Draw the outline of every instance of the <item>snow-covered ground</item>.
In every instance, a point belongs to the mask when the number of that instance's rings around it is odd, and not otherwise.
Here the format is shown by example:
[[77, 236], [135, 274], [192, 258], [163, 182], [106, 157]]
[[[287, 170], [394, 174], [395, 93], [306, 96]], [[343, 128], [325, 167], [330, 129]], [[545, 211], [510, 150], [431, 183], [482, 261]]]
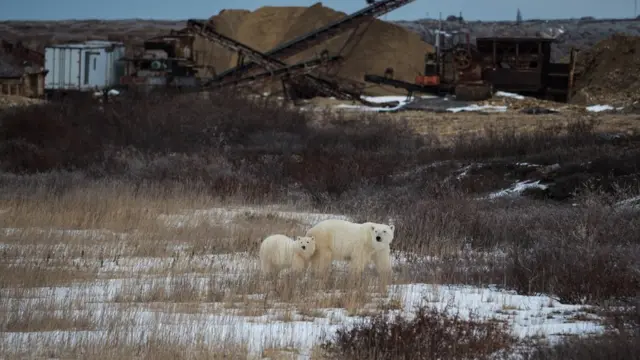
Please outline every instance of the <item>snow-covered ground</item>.
[[472, 105], [461, 107], [448, 108], [447, 111], [455, 113], [460, 112], [470, 112], [474, 111], [493, 112], [503, 112], [507, 111], [507, 106], [487, 105], [482, 105], [472, 104]]
[[509, 188], [497, 191], [490, 194], [488, 196], [489, 199], [502, 198], [500, 197], [516, 196], [520, 195], [524, 191], [528, 189], [535, 188], [543, 190], [547, 189], [546, 185], [540, 183], [540, 181], [531, 181], [525, 180], [527, 181], [521, 181], [514, 184]]
[[[368, 101], [372, 103], [380, 104], [392, 102], [398, 102], [398, 105], [391, 107], [380, 107], [360, 105], [342, 104], [336, 105], [335, 108], [346, 110], [363, 111], [385, 112], [398, 110], [402, 108], [412, 101], [413, 101], [413, 98], [405, 96], [362, 96], [362, 99]], [[419, 98], [427, 99], [431, 98], [435, 98], [435, 96], [424, 95]]]
[[[362, 98], [373, 103], [381, 103], [397, 101], [398, 105], [391, 107], [380, 107], [360, 105], [344, 104], [335, 105], [335, 108], [346, 110], [359, 111], [386, 112], [400, 110], [416, 98], [409, 98], [405, 96], [363, 96]], [[446, 108], [446, 110], [453, 113], [462, 112], [506, 112], [509, 107], [501, 105], [484, 105], [472, 104], [467, 106]], [[616, 110], [623, 110], [623, 107], [614, 107], [610, 105], [591, 105], [584, 108], [590, 112], [600, 112]], [[500, 97], [510, 98], [518, 100], [524, 100], [525, 96], [515, 93], [501, 91], [497, 91], [493, 96]], [[425, 99], [436, 98], [436, 96], [425, 95], [419, 97]], [[559, 111], [560, 109], [553, 108], [548, 110]]]
[[[13, 318], [31, 316], [37, 311], [89, 319], [92, 329], [69, 329], [41, 331], [3, 332], [0, 338], [0, 352], [9, 350], [36, 353], [38, 349], [92, 343], [138, 344], [152, 337], [166, 339], [186, 345], [198, 342], [213, 345], [220, 342], [246, 344], [250, 353], [259, 357], [265, 348], [297, 348], [299, 358], [309, 358], [313, 346], [330, 337], [339, 327], [351, 325], [384, 308], [410, 316], [418, 306], [426, 305], [457, 312], [463, 317], [473, 316], [504, 321], [510, 324], [513, 334], [519, 337], [543, 336], [552, 340], [566, 334], [598, 333], [604, 329], [587, 307], [562, 304], [545, 295], [523, 296], [491, 287], [456, 286], [419, 283], [392, 285], [386, 294], [377, 293], [374, 285], [369, 291], [369, 297], [358, 302], [350, 301], [347, 291], [321, 291], [309, 286], [307, 292], [290, 301], [275, 299], [267, 283], [255, 283], [259, 276], [256, 254], [244, 252], [220, 254], [192, 254], [185, 243], [185, 247], [175, 247], [170, 257], [130, 256], [103, 259], [96, 265], [96, 259], [80, 256], [70, 256], [55, 266], [74, 270], [95, 268], [94, 279], [77, 281], [67, 285], [17, 290], [6, 287], [0, 290], [0, 306], [5, 314]], [[328, 217], [348, 218], [341, 215], [287, 211], [278, 207], [235, 207], [194, 211], [188, 210], [178, 214], [164, 214], [158, 220], [158, 226], [189, 228], [205, 221], [218, 225], [229, 224], [237, 215], [266, 214], [295, 220], [307, 226]], [[403, 267], [413, 253], [395, 253], [393, 262], [394, 268]], [[3, 251], [10, 253], [27, 245], [13, 242], [2, 244]], [[94, 239], [105, 234], [99, 231], [72, 232], [72, 234]], [[339, 274], [346, 267], [337, 261], [334, 265]], [[14, 234], [22, 230], [13, 228], [4, 231]], [[312, 278], [301, 279], [303, 284], [311, 284]], [[14, 259], [12, 263], [24, 263], [28, 259]], [[347, 303], [357, 304], [357, 308], [347, 307]]]
[[624, 109], [624, 107], [614, 107], [610, 105], [604, 105], [596, 104], [598, 105], [594, 105], [588, 106], [587, 105], [586, 110], [590, 112], [596, 112], [611, 111], [615, 110], [619, 111]]

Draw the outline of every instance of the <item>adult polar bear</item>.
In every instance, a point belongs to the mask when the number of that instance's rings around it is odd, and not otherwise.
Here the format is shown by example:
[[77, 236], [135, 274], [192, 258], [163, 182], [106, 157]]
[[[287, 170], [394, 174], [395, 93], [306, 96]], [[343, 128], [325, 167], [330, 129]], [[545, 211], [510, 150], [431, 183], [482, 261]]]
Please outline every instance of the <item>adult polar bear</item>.
[[316, 248], [310, 259], [310, 266], [320, 274], [327, 274], [333, 260], [348, 260], [352, 276], [360, 276], [369, 262], [373, 261], [384, 285], [388, 284], [391, 278], [391, 271], [390, 246], [394, 238], [395, 226], [370, 222], [360, 223], [355, 223], [339, 219], [328, 219], [320, 222], [307, 231], [306, 236], [315, 238]]

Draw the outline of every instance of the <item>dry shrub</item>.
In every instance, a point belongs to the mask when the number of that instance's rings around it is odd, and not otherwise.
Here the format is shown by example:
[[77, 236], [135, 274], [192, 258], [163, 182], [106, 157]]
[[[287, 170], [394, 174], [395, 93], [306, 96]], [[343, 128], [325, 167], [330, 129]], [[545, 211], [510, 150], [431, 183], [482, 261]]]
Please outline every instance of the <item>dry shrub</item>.
[[[465, 161], [500, 159], [506, 161], [536, 161], [545, 165], [573, 158], [582, 161], [591, 156], [611, 153], [611, 141], [600, 138], [594, 131], [595, 123], [587, 119], [579, 119], [566, 126], [521, 134], [513, 130], [487, 128], [484, 133], [470, 137], [460, 137], [451, 148], [418, 134], [403, 121], [391, 121], [375, 114], [366, 114], [354, 119], [342, 112], [325, 112], [320, 126], [312, 112], [286, 106], [271, 98], [251, 98], [229, 91], [214, 93], [209, 101], [192, 94], [160, 93], [147, 95], [129, 94], [106, 104], [98, 104], [89, 99], [72, 99], [64, 102], [11, 110], [0, 113], [0, 145], [9, 156], [2, 159], [0, 169], [17, 173], [31, 173], [55, 170], [81, 170], [90, 177], [123, 177], [134, 184], [149, 182], [200, 182], [206, 184], [207, 192], [220, 197], [241, 195], [249, 201], [273, 201], [288, 195], [292, 189], [311, 197], [319, 205], [342, 200], [351, 193], [370, 189], [384, 193], [392, 186], [404, 190], [406, 197], [436, 191], [434, 185], [447, 176], [446, 170], [424, 170], [446, 172], [437, 176], [396, 178], [400, 173], [431, 165], [435, 162], [460, 160]], [[480, 186], [474, 183], [459, 186], [464, 190], [476, 192], [503, 186], [505, 181], [501, 174], [493, 174]], [[631, 140], [621, 140], [616, 149], [628, 146]]]
[[412, 155], [422, 146], [418, 137], [408, 127], [370, 117], [348, 122], [344, 121], [344, 115], [333, 113], [327, 120], [329, 127], [313, 126], [313, 114], [282, 105], [272, 99], [251, 99], [231, 92], [215, 94], [210, 101], [189, 95], [159, 94], [147, 96], [130, 95], [99, 106], [88, 99], [77, 99], [0, 113], [0, 144], [10, 156], [3, 159], [1, 169], [16, 173], [30, 173], [55, 170], [82, 170], [91, 177], [122, 176], [135, 183], [148, 181], [169, 182], [197, 181], [207, 184], [211, 193], [226, 196], [240, 193], [249, 199], [263, 198], [298, 183], [320, 199], [327, 195], [336, 196], [367, 181], [380, 184], [396, 169], [406, 168], [414, 162]]
[[10, 312], [2, 327], [2, 331], [7, 332], [35, 332], [58, 331], [80, 331], [95, 330], [95, 326], [90, 317], [75, 314], [71, 311], [66, 311], [61, 314], [51, 314], [47, 312], [42, 312], [22, 311], [19, 316], [14, 312]]
[[155, 303], [159, 302], [166, 303], [188, 303], [197, 302], [205, 299], [205, 292], [199, 289], [198, 284], [193, 280], [182, 277], [167, 277], [164, 281], [156, 280], [134, 283], [129, 286], [125, 287], [115, 296], [114, 301], [120, 303]]
[[633, 306], [617, 307], [604, 312], [607, 329], [604, 334], [592, 336], [570, 337], [554, 345], [539, 345], [530, 353], [525, 355], [525, 360], [566, 360], [621, 360], [640, 359], [640, 299], [636, 299]]
[[69, 268], [62, 268], [55, 266], [48, 266], [46, 255], [43, 258], [35, 259], [33, 264], [10, 264], [0, 263], [0, 288], [11, 288], [15, 287], [22, 288], [28, 288], [69, 285], [74, 282], [90, 279], [94, 276], [90, 273]]
[[551, 347], [542, 347], [538, 348], [531, 354], [525, 357], [526, 360], [631, 360], [640, 359], [640, 336], [620, 335], [605, 335], [604, 336], [577, 338], [571, 338]]
[[[118, 339], [106, 338], [98, 342], [80, 341], [74, 343], [57, 341], [54, 348], [50, 347], [40, 351], [31, 349], [25, 353], [23, 349], [15, 348], [3, 349], [7, 359], [22, 359], [36, 356], [40, 358], [89, 358], [97, 360], [136, 359], [209, 360], [245, 360], [249, 355], [247, 345], [238, 345], [233, 343], [207, 344], [200, 342], [186, 345], [176, 340], [150, 335], [145, 340], [141, 339], [139, 343], [127, 343]], [[130, 334], [132, 340], [141, 336]]]
[[[382, 196], [353, 210], [357, 221], [395, 222], [397, 229], [393, 249], [411, 253], [418, 257], [403, 270], [409, 281], [442, 281], [471, 284], [484, 283], [497, 283], [524, 294], [547, 293], [566, 303], [599, 304], [612, 299], [627, 299], [636, 295], [640, 287], [640, 273], [637, 265], [640, 260], [640, 245], [637, 234], [640, 230], [640, 219], [635, 211], [616, 207], [612, 199], [591, 190], [584, 190], [574, 206], [522, 199], [482, 202], [453, 192], [446, 196], [432, 197], [424, 196], [421, 201], [401, 197], [389, 198]], [[420, 258], [426, 255], [432, 258], [427, 261]]]
[[579, 118], [570, 122], [565, 126], [544, 127], [541, 122], [534, 132], [517, 132], [515, 127], [507, 128], [486, 127], [481, 134], [462, 134], [455, 139], [452, 150], [454, 158], [478, 160], [497, 158], [514, 157], [522, 158], [535, 156], [539, 158], [545, 156], [551, 159], [557, 158], [558, 153], [568, 151], [576, 147], [587, 147], [602, 142], [595, 131], [598, 124], [597, 120], [586, 118]]
[[590, 195], [577, 206], [569, 209], [549, 208], [534, 215], [532, 225], [525, 230], [523, 238], [528, 241], [512, 243], [507, 270], [508, 285], [521, 293], [528, 294], [540, 292], [553, 294], [557, 296], [562, 303], [601, 303], [613, 299], [628, 299], [637, 295], [640, 288], [640, 275], [637, 266], [640, 256], [640, 245], [637, 234], [640, 229], [640, 221], [635, 213], [618, 209], [606, 203], [596, 195]]
[[494, 321], [484, 322], [475, 319], [465, 320], [456, 315], [451, 316], [437, 310], [423, 307], [418, 309], [413, 319], [407, 319], [402, 316], [376, 315], [366, 322], [359, 324], [352, 328], [344, 328], [337, 331], [335, 339], [322, 345], [328, 359], [475, 359], [489, 359], [491, 354], [510, 347], [516, 342], [509, 333], [507, 324]]

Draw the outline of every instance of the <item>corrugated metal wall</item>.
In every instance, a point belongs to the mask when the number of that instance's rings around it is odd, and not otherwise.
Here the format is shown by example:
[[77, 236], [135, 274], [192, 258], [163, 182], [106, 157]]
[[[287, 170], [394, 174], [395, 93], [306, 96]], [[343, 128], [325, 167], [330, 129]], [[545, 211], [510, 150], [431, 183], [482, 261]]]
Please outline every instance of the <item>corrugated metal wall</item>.
[[119, 60], [124, 54], [125, 49], [123, 45], [104, 42], [100, 45], [95, 42], [88, 42], [83, 44], [56, 45], [45, 49], [45, 68], [49, 71], [45, 79], [45, 88], [51, 90], [55, 89], [76, 90], [90, 90], [107, 88], [117, 85], [120, 77], [124, 74], [124, 66]]

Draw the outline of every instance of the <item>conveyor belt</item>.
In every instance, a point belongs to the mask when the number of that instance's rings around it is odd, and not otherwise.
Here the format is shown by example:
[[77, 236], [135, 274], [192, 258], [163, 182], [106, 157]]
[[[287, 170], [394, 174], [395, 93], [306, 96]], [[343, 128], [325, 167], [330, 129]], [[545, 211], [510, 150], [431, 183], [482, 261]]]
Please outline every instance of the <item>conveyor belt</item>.
[[[378, 17], [394, 10], [415, 1], [416, 0], [381, 0], [365, 8], [327, 25], [289, 41], [265, 53], [268, 56], [279, 59], [283, 59], [292, 56], [305, 50], [313, 47], [348, 30], [356, 27], [371, 17]], [[257, 63], [250, 63], [224, 71], [219, 74], [215, 80], [221, 81], [232, 76], [238, 76], [245, 73], [254, 67]]]
[[236, 80], [213, 84], [213, 87], [222, 87], [231, 86], [246, 85], [273, 77], [288, 76], [293, 77], [308, 73], [315, 68], [325, 63], [329, 63], [342, 60], [341, 56], [336, 56], [326, 59], [318, 58], [298, 63], [288, 66], [282, 67], [276, 70], [267, 71]]
[[[197, 20], [188, 20], [187, 25], [189, 30], [198, 34], [213, 42], [230, 50], [240, 52], [239, 54], [255, 61], [267, 70], [272, 71], [289, 67], [285, 62], [275, 59], [259, 51], [230, 38], [218, 33], [205, 23]], [[302, 75], [310, 87], [314, 88], [321, 94], [325, 96], [332, 96], [339, 99], [354, 100], [358, 99], [360, 95], [339, 88], [333, 83], [313, 76], [309, 74]], [[222, 83], [233, 83], [233, 81], [245, 81], [241, 79], [227, 81], [221, 81], [217, 78], [206, 81], [202, 87], [208, 87], [215, 86]]]
[[230, 38], [215, 31], [212, 27], [201, 21], [191, 19], [187, 21], [187, 28], [192, 31], [221, 46], [237, 53], [269, 70], [275, 70], [287, 65], [282, 62], [275, 60], [261, 52], [235, 40]]

